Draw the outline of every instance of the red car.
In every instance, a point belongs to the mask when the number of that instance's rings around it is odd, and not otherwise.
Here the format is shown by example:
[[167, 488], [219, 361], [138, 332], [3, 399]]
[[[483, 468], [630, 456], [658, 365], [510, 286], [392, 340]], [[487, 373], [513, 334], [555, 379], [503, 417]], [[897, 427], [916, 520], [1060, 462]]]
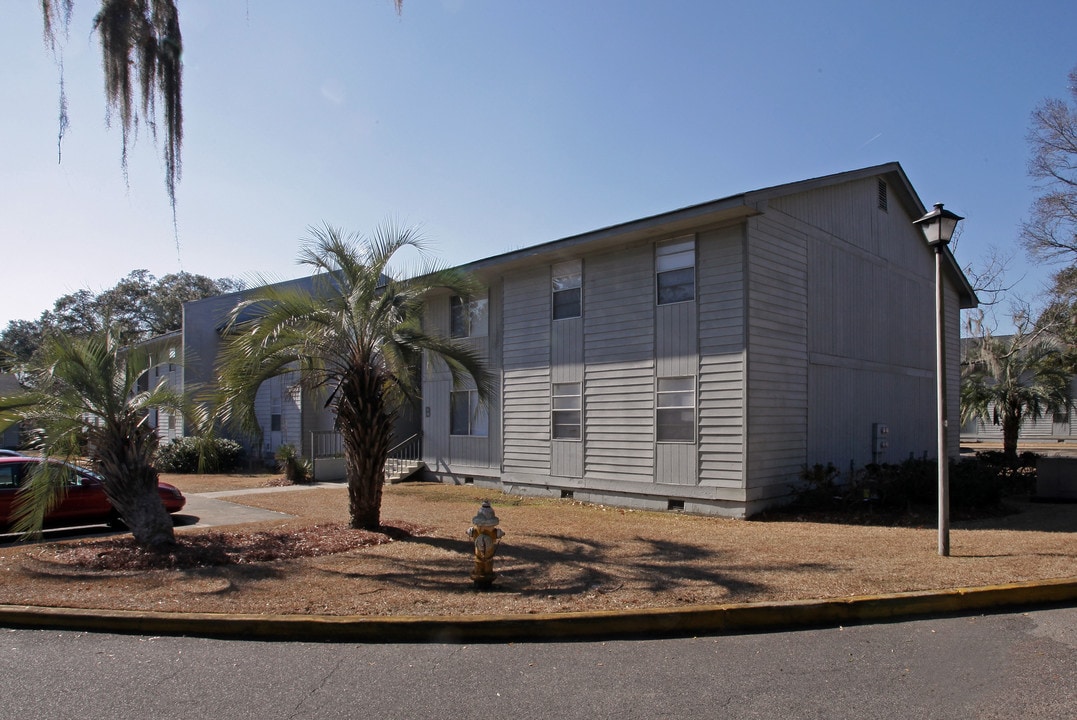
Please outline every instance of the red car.
[[[62, 470], [67, 487], [65, 496], [61, 503], [46, 516], [45, 523], [50, 526], [65, 526], [101, 523], [118, 526], [122, 520], [105, 495], [102, 478], [97, 474], [84, 468], [55, 461], [49, 461]], [[3, 455], [0, 459], [0, 529], [8, 526], [11, 518], [17, 490], [31, 470], [31, 465], [42, 462], [41, 458], [29, 456], [16, 457]], [[176, 513], [184, 507], [186, 500], [180, 490], [171, 484], [159, 482], [158, 491], [165, 509], [170, 513]]]

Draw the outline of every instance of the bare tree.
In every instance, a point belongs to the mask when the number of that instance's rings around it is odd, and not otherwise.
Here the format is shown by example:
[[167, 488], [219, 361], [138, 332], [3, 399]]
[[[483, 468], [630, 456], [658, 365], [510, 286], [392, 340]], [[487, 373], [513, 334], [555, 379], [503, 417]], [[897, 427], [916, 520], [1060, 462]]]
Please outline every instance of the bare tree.
[[1077, 67], [1069, 75], [1070, 102], [1054, 98], [1045, 100], [1033, 111], [1028, 139], [1032, 154], [1029, 163], [1029, 173], [1039, 184], [1041, 194], [1033, 203], [1030, 217], [1022, 229], [1022, 239], [1026, 248], [1035, 256], [1047, 259], [1077, 259]]

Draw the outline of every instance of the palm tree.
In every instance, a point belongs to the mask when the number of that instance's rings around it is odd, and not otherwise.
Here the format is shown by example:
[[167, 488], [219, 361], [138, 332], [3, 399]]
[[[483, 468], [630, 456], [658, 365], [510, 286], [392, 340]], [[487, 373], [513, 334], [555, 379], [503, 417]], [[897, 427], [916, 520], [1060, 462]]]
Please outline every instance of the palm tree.
[[1001, 426], [1003, 437], [1003, 451], [1006, 458], [1016, 460], [1020, 429], [1025, 419], [1037, 420], [1045, 414], [1068, 413], [1073, 406], [1070, 385], [1071, 377], [1063, 352], [1050, 342], [1031, 338], [1020, 332], [1006, 338], [988, 336], [972, 341], [962, 372], [961, 397], [961, 417], [963, 422], [976, 418], [985, 421], [990, 418], [993, 423]]
[[424, 295], [439, 287], [465, 296], [478, 289], [469, 277], [455, 270], [432, 269], [410, 279], [390, 276], [389, 262], [398, 251], [410, 247], [425, 255], [425, 243], [413, 230], [382, 226], [367, 238], [328, 226], [311, 229], [298, 261], [314, 269], [314, 287], [306, 291], [282, 285], [265, 287], [251, 294], [232, 311], [228, 329], [232, 336], [222, 349], [219, 371], [224, 419], [258, 432], [253, 403], [259, 387], [269, 378], [297, 371], [304, 386], [325, 394], [343, 441], [351, 527], [379, 529], [384, 470], [396, 415], [418, 392], [418, 372], [423, 353], [446, 364], [455, 382], [473, 381], [481, 398], [489, 398], [494, 382], [481, 357], [465, 344], [423, 331], [421, 314]]
[[[80, 338], [59, 334], [48, 337], [40, 352], [26, 369], [27, 393], [0, 398], [0, 429], [21, 422], [31, 423], [38, 432], [39, 449], [45, 456], [71, 461], [86, 454], [102, 476], [105, 494], [138, 543], [157, 552], [169, 549], [175, 542], [172, 520], [162, 504], [157, 490], [158, 476], [152, 462], [159, 442], [154, 428], [147, 423], [149, 409], [182, 410], [182, 397], [164, 385], [138, 392], [137, 379], [148, 368], [148, 355], [139, 349], [123, 349], [117, 330], [105, 329]], [[61, 497], [64, 489], [52, 464], [39, 462], [32, 473], [17, 514], [16, 528], [30, 532], [39, 531], [45, 514]]]

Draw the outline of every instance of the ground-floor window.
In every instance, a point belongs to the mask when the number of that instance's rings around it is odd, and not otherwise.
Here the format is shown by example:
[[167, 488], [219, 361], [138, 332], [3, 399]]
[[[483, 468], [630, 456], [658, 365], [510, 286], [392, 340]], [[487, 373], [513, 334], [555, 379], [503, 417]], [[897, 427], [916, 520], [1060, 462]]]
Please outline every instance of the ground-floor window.
[[450, 401], [450, 435], [487, 437], [489, 430], [489, 421], [487, 409], [480, 403], [477, 390], [460, 390], [451, 392]]
[[656, 412], [656, 437], [659, 442], [694, 442], [696, 426], [695, 394], [695, 378], [691, 376], [677, 377], [658, 378], [657, 385]]
[[582, 436], [582, 412], [581, 383], [554, 383], [552, 394], [552, 438], [562, 440], [580, 440]]

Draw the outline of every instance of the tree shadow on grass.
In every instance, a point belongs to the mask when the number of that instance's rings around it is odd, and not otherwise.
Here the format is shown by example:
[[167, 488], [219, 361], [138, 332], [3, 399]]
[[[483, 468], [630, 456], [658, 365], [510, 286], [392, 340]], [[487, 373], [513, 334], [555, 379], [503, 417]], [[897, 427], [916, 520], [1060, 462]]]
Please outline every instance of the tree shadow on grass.
[[[704, 589], [720, 597], [758, 596], [770, 589], [768, 585], [751, 578], [753, 567], [730, 569], [731, 555], [699, 544], [642, 538], [634, 540], [643, 546], [640, 552], [627, 557], [619, 545], [593, 538], [567, 538], [551, 535], [531, 535], [533, 539], [502, 543], [493, 561], [498, 578], [490, 592], [528, 597], [565, 598], [594, 594], [612, 594], [625, 587], [637, 592], [674, 593], [679, 591]], [[473, 563], [472, 544], [468, 541], [416, 535], [401, 541], [423, 545], [440, 551], [433, 556], [421, 559], [382, 556], [372, 572], [322, 567], [324, 571], [391, 587], [464, 594], [474, 592], [469, 576]], [[836, 570], [835, 566], [819, 564], [792, 564], [787, 567], [759, 566], [758, 571], [820, 572]]]

